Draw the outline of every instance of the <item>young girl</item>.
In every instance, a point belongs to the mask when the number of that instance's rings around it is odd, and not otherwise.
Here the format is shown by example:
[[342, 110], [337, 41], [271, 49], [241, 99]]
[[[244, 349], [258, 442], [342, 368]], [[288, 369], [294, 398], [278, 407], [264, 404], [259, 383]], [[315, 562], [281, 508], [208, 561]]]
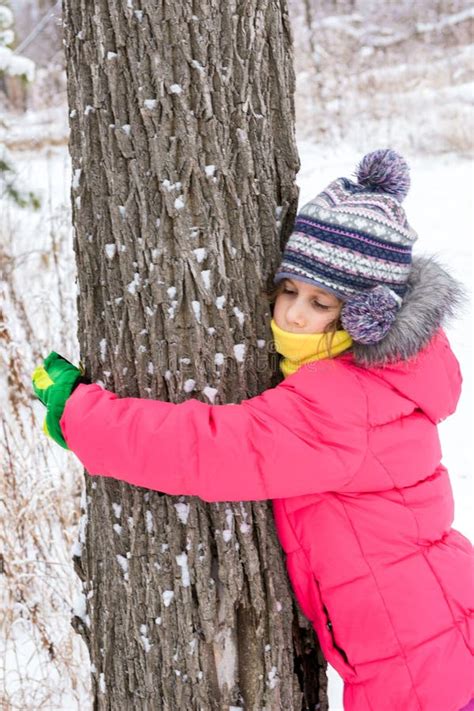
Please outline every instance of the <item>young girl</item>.
[[357, 183], [340, 177], [300, 211], [277, 272], [272, 328], [285, 379], [278, 386], [235, 406], [212, 406], [193, 399], [180, 404], [119, 397], [96, 384], [81, 383], [81, 371], [53, 352], [32, 376], [36, 393], [47, 406], [46, 430], [77, 455], [90, 474], [117, 478], [142, 487], [215, 501], [272, 499], [278, 535], [286, 554], [288, 573], [301, 608], [313, 624], [326, 658], [343, 678], [345, 711], [458, 711], [463, 707], [474, 709], [472, 546], [461, 534], [452, 529], [453, 503], [448, 473], [442, 464], [437, 424], [455, 410], [461, 387], [459, 367], [441, 327], [446, 316], [454, 312], [462, 295], [457, 284], [433, 259], [411, 257], [416, 235], [408, 224], [401, 203], [410, 186], [406, 161], [389, 149], [367, 154], [357, 169]]

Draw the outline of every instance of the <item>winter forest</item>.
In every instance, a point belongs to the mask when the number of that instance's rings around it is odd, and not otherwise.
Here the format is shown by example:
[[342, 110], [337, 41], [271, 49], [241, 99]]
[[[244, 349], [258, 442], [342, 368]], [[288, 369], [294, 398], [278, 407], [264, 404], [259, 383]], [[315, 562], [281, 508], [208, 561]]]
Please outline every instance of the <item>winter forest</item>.
[[209, 404], [239, 403], [278, 383], [278, 360], [271, 344], [268, 305], [264, 297], [299, 208], [338, 176], [350, 176], [363, 154], [390, 146], [409, 160], [412, 185], [403, 207], [419, 236], [414, 252], [434, 254], [466, 286], [466, 302], [446, 331], [463, 373], [463, 391], [456, 414], [440, 425], [444, 464], [450, 473], [455, 503], [454, 527], [472, 539], [474, 532], [472, 429], [472, 369], [473, 101], [473, 7], [467, 0], [263, 0], [247, 2], [172, 0], [0, 0], [0, 709], [7, 711], [135, 710], [342, 711], [342, 686], [338, 674], [325, 662], [314, 631], [293, 598], [268, 501], [207, 503], [195, 497], [162, 495], [110, 479], [89, 478], [78, 460], [43, 434], [44, 409], [32, 393], [31, 372], [52, 349], [86, 368], [92, 379], [122, 396], [160, 399], [179, 404], [192, 397]]

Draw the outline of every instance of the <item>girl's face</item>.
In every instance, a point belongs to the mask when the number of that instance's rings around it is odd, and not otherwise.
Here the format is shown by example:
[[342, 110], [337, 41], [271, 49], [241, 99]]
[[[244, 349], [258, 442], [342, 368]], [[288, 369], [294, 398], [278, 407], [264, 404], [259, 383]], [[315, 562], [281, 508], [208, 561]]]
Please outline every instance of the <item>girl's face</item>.
[[277, 326], [283, 330], [293, 333], [323, 333], [328, 325], [339, 318], [342, 306], [342, 302], [334, 295], [320, 288], [295, 279], [286, 278], [283, 283], [281, 292], [276, 298], [273, 313], [273, 318]]

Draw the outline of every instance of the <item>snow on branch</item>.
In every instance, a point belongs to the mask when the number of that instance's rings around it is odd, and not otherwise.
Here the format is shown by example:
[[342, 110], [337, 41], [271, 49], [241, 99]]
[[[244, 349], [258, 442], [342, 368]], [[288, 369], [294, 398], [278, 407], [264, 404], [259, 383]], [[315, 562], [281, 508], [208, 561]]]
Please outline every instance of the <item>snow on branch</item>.
[[0, 73], [3, 72], [12, 76], [24, 76], [27, 81], [31, 82], [34, 80], [35, 72], [35, 64], [28, 58], [16, 55], [7, 47], [0, 47]]
[[10, 9], [2, 5], [0, 7], [0, 74], [3, 73], [13, 76], [22, 76], [29, 82], [33, 81], [35, 73], [35, 65], [31, 60], [25, 57], [15, 54], [9, 46], [13, 43], [14, 37], [14, 33], [11, 28], [13, 24], [13, 15]]
[[398, 33], [390, 37], [376, 37], [367, 42], [373, 47], [386, 47], [401, 43], [413, 37], [445, 29], [474, 18], [474, 8], [468, 8], [465, 10], [455, 14], [444, 17], [435, 23], [415, 23], [413, 31], [409, 32]]
[[470, 19], [474, 19], [474, 8], [468, 8], [463, 11], [443, 18], [436, 23], [418, 23], [416, 26], [417, 33], [422, 33], [436, 31], [458, 24]]

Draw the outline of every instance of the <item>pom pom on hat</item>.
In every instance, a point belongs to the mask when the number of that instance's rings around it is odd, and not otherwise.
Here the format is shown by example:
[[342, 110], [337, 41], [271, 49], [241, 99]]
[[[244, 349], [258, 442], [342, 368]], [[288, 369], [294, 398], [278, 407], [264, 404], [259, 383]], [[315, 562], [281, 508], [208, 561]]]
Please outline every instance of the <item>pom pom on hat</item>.
[[401, 298], [387, 286], [379, 285], [369, 291], [356, 295], [346, 302], [341, 313], [341, 322], [344, 328], [356, 342], [368, 345], [379, 342], [388, 332], [402, 303]]
[[404, 158], [392, 149], [380, 149], [366, 154], [357, 167], [355, 174], [360, 185], [374, 192], [385, 193], [391, 195], [401, 203], [408, 193], [410, 185], [409, 167]]

